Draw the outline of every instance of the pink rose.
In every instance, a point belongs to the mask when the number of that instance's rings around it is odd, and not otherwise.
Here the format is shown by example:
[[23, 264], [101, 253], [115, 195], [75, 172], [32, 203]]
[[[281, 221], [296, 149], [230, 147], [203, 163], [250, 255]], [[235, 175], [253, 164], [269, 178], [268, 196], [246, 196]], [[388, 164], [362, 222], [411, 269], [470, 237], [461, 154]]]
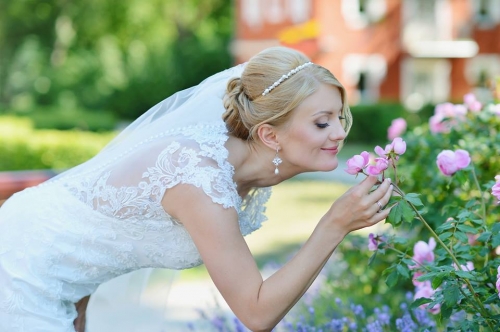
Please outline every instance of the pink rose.
[[399, 156], [400, 155], [404, 154], [406, 150], [406, 142], [400, 137], [395, 137], [391, 143], [386, 145], [385, 149], [379, 146], [376, 146], [374, 150], [379, 157], [389, 159], [391, 154], [396, 154], [395, 159], [397, 160]]
[[388, 129], [388, 139], [391, 140], [401, 135], [406, 131], [407, 127], [407, 122], [402, 118], [398, 118], [393, 120], [392, 121], [390, 126]]
[[481, 110], [482, 106], [481, 102], [479, 102], [476, 98], [474, 94], [470, 93], [469, 93], [465, 95], [464, 96], [464, 102], [465, 104], [468, 108], [470, 110], [473, 112], [478, 112]]
[[375, 164], [368, 165], [366, 169], [366, 173], [372, 176], [377, 176], [383, 173], [389, 166], [389, 162], [387, 159], [383, 158], [376, 158], [375, 160]]
[[393, 150], [395, 154], [401, 155], [405, 153], [406, 149], [406, 142], [400, 137], [395, 137], [392, 143]]
[[368, 152], [364, 151], [359, 155], [356, 155], [351, 158], [347, 160], [347, 167], [348, 167], [345, 171], [350, 174], [354, 175], [360, 172], [368, 165], [370, 157]]
[[416, 279], [424, 274], [424, 273], [420, 271], [415, 271], [413, 274], [412, 281], [413, 285], [417, 287], [420, 287], [424, 285], [425, 281], [420, 281]]
[[500, 175], [496, 175], [495, 177], [496, 183], [493, 185], [492, 190], [492, 195], [495, 196], [498, 201], [497, 200], [497, 204], [500, 204]]
[[387, 157], [390, 153], [392, 149], [392, 147], [389, 143], [384, 150], [382, 147], [378, 146], [375, 147], [374, 150], [377, 155], [382, 158], [387, 158]]
[[[465, 263], [467, 264], [465, 265], [460, 265], [461, 270], [466, 271], [473, 271], [475, 268], [473, 262], [469, 261]], [[455, 270], [459, 270], [456, 264], [454, 263], [452, 264], [455, 269]]]
[[[416, 288], [416, 291], [414, 297], [415, 300], [419, 298], [430, 298], [434, 295], [435, 291], [432, 287], [430, 281], [427, 280], [420, 286]], [[430, 312], [434, 314], [438, 314], [440, 311], [440, 304], [437, 304], [433, 306], [435, 307], [429, 309]], [[423, 308], [427, 308], [429, 304], [424, 304], [420, 307]]]
[[445, 122], [444, 121], [444, 117], [441, 115], [436, 114], [436, 115], [431, 116], [429, 120], [429, 128], [431, 132], [435, 134], [438, 133], [445, 133], [449, 131], [450, 126]]
[[421, 265], [425, 262], [433, 262], [434, 260], [434, 255], [433, 250], [435, 249], [436, 245], [434, 238], [430, 238], [428, 243], [427, 243], [423, 241], [419, 241], [415, 244], [414, 249], [414, 254], [413, 258], [417, 263]]
[[436, 162], [441, 172], [446, 176], [450, 176], [459, 170], [464, 168], [469, 165], [471, 160], [468, 152], [464, 150], [458, 150], [454, 151], [448, 150], [444, 150], [438, 154]]

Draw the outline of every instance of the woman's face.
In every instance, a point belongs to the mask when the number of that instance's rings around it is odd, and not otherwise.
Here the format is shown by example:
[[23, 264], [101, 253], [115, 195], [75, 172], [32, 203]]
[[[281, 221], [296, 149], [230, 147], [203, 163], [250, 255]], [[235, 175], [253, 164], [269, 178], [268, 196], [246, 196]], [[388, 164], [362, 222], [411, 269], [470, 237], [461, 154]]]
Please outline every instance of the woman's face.
[[318, 90], [303, 101], [293, 112], [287, 123], [279, 129], [277, 137], [281, 149], [279, 155], [284, 162], [279, 168], [286, 167], [292, 172], [331, 171], [339, 165], [337, 157], [340, 143], [345, 139], [346, 135], [344, 128], [345, 121], [342, 112], [343, 105], [339, 89], [333, 85], [325, 84], [320, 84]]

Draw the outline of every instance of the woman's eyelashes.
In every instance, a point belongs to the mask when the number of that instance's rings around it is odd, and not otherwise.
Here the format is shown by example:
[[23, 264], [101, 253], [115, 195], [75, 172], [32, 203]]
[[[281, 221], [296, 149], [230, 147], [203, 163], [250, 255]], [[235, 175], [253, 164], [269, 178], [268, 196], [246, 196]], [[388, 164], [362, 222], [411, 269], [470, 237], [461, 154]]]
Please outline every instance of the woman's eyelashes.
[[330, 125], [327, 123], [316, 123], [316, 126], [319, 128], [323, 128], [321, 129], [326, 128]]
[[[325, 123], [316, 123], [316, 126], [319, 128], [323, 129], [328, 127], [331, 125], [327, 122], [323, 122]], [[338, 116], [338, 118], [341, 122], [342, 121], [346, 119], [344, 116]]]

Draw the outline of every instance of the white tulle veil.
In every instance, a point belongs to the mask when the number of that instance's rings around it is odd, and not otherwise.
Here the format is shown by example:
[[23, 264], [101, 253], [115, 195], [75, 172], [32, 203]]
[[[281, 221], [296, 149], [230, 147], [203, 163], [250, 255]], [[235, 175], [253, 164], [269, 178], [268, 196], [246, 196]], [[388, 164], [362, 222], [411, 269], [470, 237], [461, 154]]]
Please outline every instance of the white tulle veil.
[[60, 174], [48, 181], [57, 181], [62, 177], [69, 177], [90, 172], [117, 162], [130, 152], [144, 144], [189, 126], [194, 126], [201, 123], [208, 124], [222, 121], [221, 116], [224, 110], [222, 101], [229, 79], [241, 76], [246, 64], [240, 64], [209, 77], [196, 86], [177, 92], [154, 106], [120, 132], [112, 141], [93, 158], [82, 164]]
[[[49, 180], [48, 182], [61, 181], [79, 177], [118, 164], [135, 150], [151, 142], [189, 126], [195, 126], [200, 124], [221, 123], [224, 110], [222, 99], [225, 93], [228, 81], [234, 77], [240, 77], [246, 64], [241, 64], [218, 73], [206, 79], [196, 86], [176, 93], [154, 106], [127, 127], [120, 133], [100, 152], [93, 158], [82, 164], [66, 171]], [[116, 331], [122, 317], [137, 317], [134, 322], [128, 324], [126, 331], [143, 331], [146, 326], [148, 331], [161, 331], [165, 330], [164, 316], [161, 311], [165, 312], [168, 294], [173, 281], [179, 272], [159, 269], [145, 268], [113, 279], [101, 285], [91, 297], [87, 313], [87, 331]], [[156, 308], [149, 310], [144, 299], [154, 277], [161, 278], [161, 283], [156, 283], [155, 292], [159, 293], [159, 298], [163, 299], [164, 303], [157, 304]], [[127, 159], [127, 165], [134, 165]], [[132, 168], [126, 172], [135, 172]]]

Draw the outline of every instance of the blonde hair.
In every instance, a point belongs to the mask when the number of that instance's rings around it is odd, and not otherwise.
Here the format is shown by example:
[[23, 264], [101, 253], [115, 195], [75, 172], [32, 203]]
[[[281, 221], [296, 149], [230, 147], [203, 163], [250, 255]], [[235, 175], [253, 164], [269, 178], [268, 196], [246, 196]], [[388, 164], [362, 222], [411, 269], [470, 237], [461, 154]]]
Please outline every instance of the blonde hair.
[[265, 90], [293, 69], [310, 61], [305, 55], [298, 51], [284, 47], [273, 47], [265, 50], [252, 57], [246, 66], [240, 78], [233, 78], [228, 83], [224, 103], [225, 110], [223, 118], [230, 134], [241, 139], [248, 140], [254, 139], [258, 127], [263, 124], [278, 126], [285, 124], [293, 111], [301, 102], [316, 91], [321, 83], [330, 84], [337, 87], [340, 91], [343, 104], [342, 115], [345, 119], [344, 129], [348, 132], [352, 123], [352, 116], [347, 102], [345, 89], [330, 71], [318, 65], [314, 64], [305, 67], [282, 82], [266, 95], [262, 95]]

